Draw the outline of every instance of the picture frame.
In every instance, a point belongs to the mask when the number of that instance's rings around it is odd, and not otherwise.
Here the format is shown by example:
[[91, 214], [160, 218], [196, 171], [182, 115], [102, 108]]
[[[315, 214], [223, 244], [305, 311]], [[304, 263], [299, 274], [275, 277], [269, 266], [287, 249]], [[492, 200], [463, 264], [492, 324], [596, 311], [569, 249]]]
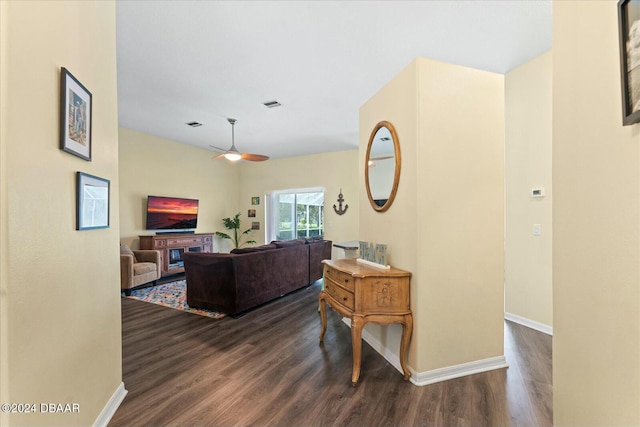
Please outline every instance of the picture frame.
[[251, 198], [251, 204], [254, 205], [260, 205], [260, 197], [256, 196], [255, 196]]
[[248, 212], [248, 217], [252, 218], [256, 217], [256, 210], [254, 209], [249, 209]]
[[109, 228], [110, 202], [110, 181], [106, 179], [78, 171], [76, 175], [77, 198], [76, 207], [76, 230], [85, 230], [105, 228]]
[[251, 225], [251, 229], [254, 230], [260, 230], [260, 222], [252, 222]]
[[640, 0], [619, 0], [618, 5], [619, 40], [620, 44], [620, 65], [622, 97], [623, 125], [625, 126], [640, 122]]
[[61, 67], [60, 100], [60, 149], [88, 161], [91, 161], [92, 147], [92, 95], [90, 91], [65, 68]]

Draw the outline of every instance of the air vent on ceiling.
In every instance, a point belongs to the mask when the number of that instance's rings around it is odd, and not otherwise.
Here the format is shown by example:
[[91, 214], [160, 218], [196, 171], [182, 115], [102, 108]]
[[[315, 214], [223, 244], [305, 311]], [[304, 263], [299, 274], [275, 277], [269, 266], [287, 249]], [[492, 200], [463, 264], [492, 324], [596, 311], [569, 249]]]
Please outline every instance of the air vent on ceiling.
[[388, 137], [381, 137], [380, 140], [383, 141], [390, 141], [390, 138]]
[[277, 101], [275, 100], [271, 101], [269, 101], [262, 103], [268, 108], [272, 108], [277, 107], [282, 105]]
[[202, 124], [198, 122], [193, 121], [191, 122], [186, 123], [188, 126], [193, 127], [197, 127], [202, 126]]

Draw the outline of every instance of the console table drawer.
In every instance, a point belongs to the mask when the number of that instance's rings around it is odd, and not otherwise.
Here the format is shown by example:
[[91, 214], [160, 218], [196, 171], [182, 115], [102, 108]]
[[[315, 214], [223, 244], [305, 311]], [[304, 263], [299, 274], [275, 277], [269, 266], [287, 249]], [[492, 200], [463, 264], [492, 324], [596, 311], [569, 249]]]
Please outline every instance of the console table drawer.
[[355, 289], [354, 282], [355, 284], [355, 279], [349, 274], [333, 269], [329, 268], [325, 266], [324, 272], [324, 276], [334, 281], [338, 284], [349, 290], [354, 291]]
[[326, 280], [325, 283], [325, 291], [335, 300], [349, 309], [353, 310], [355, 306], [354, 301], [354, 294], [348, 291], [337, 285], [330, 280]]
[[198, 237], [193, 237], [191, 238], [169, 239], [167, 239], [167, 242], [168, 246], [185, 246], [195, 244], [201, 244], [202, 242], [202, 238]]

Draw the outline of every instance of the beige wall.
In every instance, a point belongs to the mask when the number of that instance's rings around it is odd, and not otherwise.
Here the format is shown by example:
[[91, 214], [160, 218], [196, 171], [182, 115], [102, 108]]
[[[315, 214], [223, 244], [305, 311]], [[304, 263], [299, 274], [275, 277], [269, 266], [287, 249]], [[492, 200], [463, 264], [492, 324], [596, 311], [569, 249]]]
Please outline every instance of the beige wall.
[[[417, 161], [415, 147], [418, 136], [417, 101], [418, 67], [414, 61], [397, 75], [360, 108], [359, 129], [360, 151], [358, 180], [359, 184], [360, 211], [358, 227], [360, 240], [388, 245], [388, 264], [412, 272], [411, 287], [411, 303], [414, 319], [414, 331], [408, 357], [408, 365], [415, 371], [425, 370], [419, 359], [419, 351], [424, 349], [424, 343], [421, 335], [423, 324], [418, 296], [420, 280], [418, 266], [418, 243], [419, 225], [417, 207], [417, 182], [416, 177]], [[384, 120], [390, 122], [396, 130], [400, 146], [401, 170], [397, 194], [390, 208], [383, 213], [376, 212], [370, 205], [365, 186], [364, 170], [366, 163], [365, 156], [370, 135], [377, 123]], [[384, 346], [384, 351], [398, 356], [402, 328], [397, 324], [383, 327], [370, 323], [365, 326], [364, 331], [369, 333]]]
[[[152, 235], [156, 232], [145, 230], [147, 195], [193, 198], [199, 200], [199, 209], [197, 233], [220, 231], [224, 230], [220, 219], [235, 214], [238, 205], [239, 177], [240, 165], [221, 159], [211, 160], [214, 154], [210, 151], [183, 144], [124, 128], [119, 128], [120, 152], [120, 237], [122, 242], [135, 248], [139, 247], [139, 235]], [[219, 251], [221, 243], [218, 238], [214, 240], [214, 251]]]
[[[412, 305], [415, 325], [409, 360], [412, 369], [420, 373], [490, 358], [501, 358], [503, 354], [503, 327], [504, 235], [503, 231], [504, 189], [504, 84], [503, 76], [425, 59], [418, 59], [408, 66], [360, 109], [360, 151], [365, 152], [370, 132], [378, 121], [388, 120], [396, 127], [402, 152], [402, 169], [397, 197], [388, 212], [378, 213], [369, 207], [361, 175], [360, 239], [389, 244], [391, 265], [412, 271]], [[371, 334], [396, 354], [400, 328], [366, 325]], [[360, 162], [360, 171], [364, 168], [364, 158]]]
[[[552, 56], [550, 51], [505, 74], [506, 172], [505, 311], [507, 317], [550, 333], [553, 324], [552, 309], [552, 199], [551, 171]], [[531, 198], [532, 188], [545, 188], [545, 198]], [[533, 236], [533, 224], [540, 224], [541, 235]]]
[[[2, 403], [79, 403], [81, 412], [69, 414], [2, 414], [1, 425], [92, 425], [122, 382], [118, 242], [119, 231], [117, 102], [115, 12], [115, 2], [3, 2], [1, 6], [2, 24], [1, 56], [2, 166], [2, 233], [0, 237], [2, 252], [1, 296], [2, 302]], [[93, 93], [92, 161], [88, 162], [59, 150], [59, 107], [60, 69], [64, 65]], [[75, 231], [75, 171], [82, 171], [111, 180], [110, 229]]]
[[617, 10], [616, 2], [575, 1], [571, 2], [555, 1], [553, 12], [553, 176], [554, 195], [553, 210], [553, 342], [554, 426], [621, 426], [640, 425], [640, 124], [622, 127]]
[[[139, 247], [139, 235], [155, 233], [145, 230], [146, 199], [148, 195], [157, 195], [194, 198], [200, 199], [197, 232], [227, 231], [222, 224], [222, 218], [232, 216], [239, 211], [243, 229], [250, 227], [252, 221], [260, 221], [260, 231], [253, 232], [249, 237], [261, 244], [265, 242], [265, 194], [277, 190], [317, 187], [325, 188], [325, 235], [336, 242], [357, 239], [358, 200], [357, 195], [357, 173], [358, 151], [354, 150], [282, 159], [273, 159], [266, 162], [247, 162], [233, 163], [223, 159], [211, 160], [212, 152], [120, 127], [120, 221], [121, 241], [135, 248]], [[332, 210], [341, 188], [348, 208], [344, 215], [338, 215]], [[225, 252], [231, 249], [230, 242], [215, 238], [214, 250]], [[255, 196], [260, 197], [260, 205], [252, 205], [250, 199]], [[248, 209], [256, 209], [256, 218], [248, 218]], [[342, 250], [334, 249], [334, 257], [343, 257]]]
[[[241, 213], [241, 218], [249, 224], [247, 209], [256, 209], [256, 218], [251, 220], [260, 221], [261, 230], [251, 235], [260, 244], [265, 243], [265, 194], [279, 190], [320, 187], [325, 189], [325, 235], [327, 239], [339, 242], [357, 240], [359, 206], [358, 193], [358, 149], [281, 159], [273, 159], [266, 162], [245, 163], [241, 165], [240, 196], [238, 208]], [[349, 206], [345, 214], [339, 215], [334, 212], [333, 205], [338, 205], [337, 199], [341, 189], [344, 199], [343, 206]], [[345, 255], [341, 249], [333, 248], [333, 258], [341, 258]], [[250, 205], [253, 196], [260, 196], [260, 206]]]

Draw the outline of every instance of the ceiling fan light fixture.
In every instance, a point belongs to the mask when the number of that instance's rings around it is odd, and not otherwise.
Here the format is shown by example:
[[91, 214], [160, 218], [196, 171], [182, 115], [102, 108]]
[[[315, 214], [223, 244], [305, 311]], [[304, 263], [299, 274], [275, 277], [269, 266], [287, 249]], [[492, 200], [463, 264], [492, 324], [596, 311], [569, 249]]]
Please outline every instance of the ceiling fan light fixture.
[[224, 156], [225, 158], [230, 161], [237, 161], [241, 159], [241, 154], [240, 154], [237, 152], [228, 152], [224, 154]]
[[237, 150], [235, 146], [235, 134], [234, 130], [235, 124], [238, 120], [231, 118], [227, 118], [228, 122], [232, 125], [232, 140], [231, 147], [227, 150], [211, 145], [209, 146], [222, 153], [214, 157], [214, 159], [223, 157], [228, 160], [234, 162], [241, 160], [251, 161], [252, 162], [265, 161], [269, 159], [269, 156], [258, 154], [246, 153], [242, 153]]

